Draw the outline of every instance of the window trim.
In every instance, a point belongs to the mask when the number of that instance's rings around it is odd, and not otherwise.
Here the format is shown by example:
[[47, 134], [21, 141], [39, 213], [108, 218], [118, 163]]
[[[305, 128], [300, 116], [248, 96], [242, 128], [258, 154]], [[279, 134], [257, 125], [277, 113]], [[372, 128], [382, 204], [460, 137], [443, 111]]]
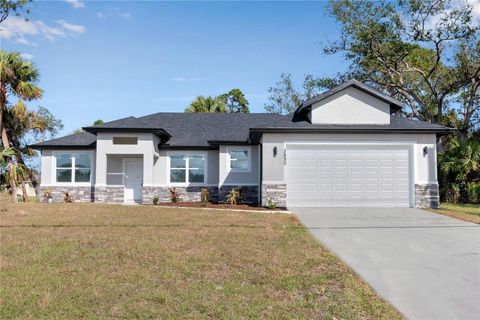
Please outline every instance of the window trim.
[[[52, 166], [52, 186], [91, 186], [92, 184], [94, 172], [94, 153], [87, 151], [70, 151], [66, 150], [64, 151], [55, 151], [52, 153], [53, 157]], [[75, 169], [76, 171], [75, 155], [79, 155], [81, 154], [88, 154], [90, 157], [90, 178], [88, 182], [75, 182]], [[71, 182], [57, 182], [57, 169], [69, 169], [65, 167], [57, 167], [57, 156], [62, 154], [70, 154], [72, 163], [71, 170]]]
[[[208, 152], [204, 152], [188, 151], [184, 152], [180, 151], [172, 151], [167, 153], [167, 166], [166, 164], [167, 172], [167, 179], [168, 185], [175, 186], [203, 186], [207, 185], [208, 179]], [[190, 170], [188, 156], [200, 156], [198, 155], [204, 156], [204, 182], [189, 182], [189, 168]], [[182, 168], [182, 170], [185, 170], [185, 182], [171, 182], [171, 156], [176, 156], [186, 156], [187, 158], [185, 165], [185, 169]]]
[[[227, 147], [226, 151], [227, 161], [227, 172], [232, 172], [247, 173], [252, 172], [252, 148], [249, 146], [229, 146], [231, 147]], [[231, 151], [235, 151], [237, 150], [248, 151], [248, 161], [247, 163], [248, 165], [246, 169], [236, 169], [231, 167], [231, 158], [230, 153]]]

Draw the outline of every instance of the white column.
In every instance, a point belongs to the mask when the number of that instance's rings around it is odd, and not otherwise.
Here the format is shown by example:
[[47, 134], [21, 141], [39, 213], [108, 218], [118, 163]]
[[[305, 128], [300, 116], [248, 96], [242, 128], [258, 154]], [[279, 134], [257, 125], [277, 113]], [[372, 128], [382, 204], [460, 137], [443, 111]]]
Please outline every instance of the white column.
[[147, 152], [143, 154], [143, 185], [145, 186], [149, 186], [153, 185], [153, 175], [154, 161], [154, 157], [153, 152]]

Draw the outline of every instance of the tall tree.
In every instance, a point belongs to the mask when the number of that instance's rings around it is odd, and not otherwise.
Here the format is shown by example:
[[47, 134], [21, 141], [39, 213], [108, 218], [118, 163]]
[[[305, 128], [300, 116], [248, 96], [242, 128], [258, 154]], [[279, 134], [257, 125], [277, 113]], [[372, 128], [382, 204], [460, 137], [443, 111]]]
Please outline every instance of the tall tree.
[[[34, 110], [29, 110], [22, 100], [18, 100], [16, 104], [12, 106], [7, 106], [4, 116], [5, 120], [5, 128], [11, 145], [15, 151], [16, 163], [24, 167], [25, 174], [31, 182], [37, 193], [38, 191], [38, 182], [33, 170], [29, 170], [26, 162], [36, 156], [35, 150], [29, 148], [29, 144], [36, 141], [41, 140], [49, 136], [53, 136], [59, 132], [63, 127], [62, 122], [56, 118], [44, 107], [40, 107]], [[25, 185], [23, 180], [22, 187], [25, 199], [26, 195]]]
[[226, 107], [228, 113], [249, 113], [249, 103], [242, 91], [239, 89], [232, 89], [227, 93], [220, 95], [218, 98], [222, 100]]
[[[3, 148], [10, 147], [9, 139], [5, 127], [5, 120], [4, 113], [6, 109], [8, 96], [12, 95], [21, 100], [28, 101], [41, 98], [43, 91], [37, 85], [39, 77], [39, 73], [32, 63], [22, 58], [18, 52], [8, 52], [0, 49], [0, 131]], [[16, 193], [17, 184], [15, 180], [18, 176], [13, 173], [20, 172], [15, 168], [18, 168], [18, 157], [16, 163], [11, 156], [8, 161], [7, 169], [11, 174], [11, 179], [9, 179], [13, 200], [17, 202]]]
[[4, 126], [3, 116], [9, 95], [12, 95], [20, 99], [28, 101], [42, 98], [43, 90], [37, 86], [39, 79], [39, 71], [32, 63], [22, 58], [18, 52], [8, 52], [0, 49], [0, 131], [2, 138], [2, 143], [5, 148], [9, 146], [8, 140]]
[[204, 112], [208, 113], [219, 112], [227, 112], [225, 105], [223, 101], [217, 97], [213, 97], [209, 96], [208, 97], [202, 96], [198, 96], [190, 105], [189, 107], [185, 109], [185, 112], [191, 112], [189, 113], [198, 112]]
[[330, 12], [342, 26], [340, 39], [324, 49], [327, 54], [343, 54], [350, 63], [348, 77], [356, 77], [404, 101], [410, 109], [411, 116], [434, 123], [444, 123], [448, 110], [456, 108], [455, 101], [463, 100], [458, 113], [464, 123], [459, 129], [467, 132], [471, 127], [472, 113], [478, 112], [478, 87], [480, 80], [480, 60], [478, 51], [480, 47], [479, 26], [473, 21], [472, 8], [467, 2], [444, 0], [400, 0], [396, 3], [381, 1], [340, 0], [330, 2]]
[[268, 91], [270, 94], [269, 101], [265, 105], [266, 112], [271, 113], [287, 114], [293, 112], [305, 101], [320, 93], [324, 90], [331, 88], [341, 82], [341, 79], [317, 79], [312, 75], [306, 75], [301, 88], [296, 87], [292, 78], [291, 74], [282, 73], [279, 81], [274, 86], [269, 88]]
[[[341, 34], [338, 41], [332, 43], [323, 50], [327, 54], [342, 54], [349, 66], [347, 71], [336, 76], [317, 79], [313, 81], [314, 87], [323, 89], [334, 83], [350, 78], [357, 78], [405, 102], [408, 115], [430, 122], [443, 124], [455, 122], [462, 135], [467, 136], [478, 129], [480, 66], [480, 39], [479, 26], [473, 21], [472, 8], [467, 2], [451, 0], [399, 0], [395, 3], [391, 1], [331, 0], [329, 6], [330, 13], [334, 16], [341, 26]], [[266, 105], [267, 112], [273, 103], [293, 100], [288, 98], [290, 94], [289, 83], [281, 82], [271, 89], [270, 104]], [[304, 89], [299, 95], [307, 95], [308, 91]]]
[[8, 17], [10, 13], [13, 13], [18, 16], [24, 9], [27, 14], [30, 13], [30, 10], [25, 8], [26, 5], [32, 1], [30, 0], [0, 0], [0, 23], [1, 23]]

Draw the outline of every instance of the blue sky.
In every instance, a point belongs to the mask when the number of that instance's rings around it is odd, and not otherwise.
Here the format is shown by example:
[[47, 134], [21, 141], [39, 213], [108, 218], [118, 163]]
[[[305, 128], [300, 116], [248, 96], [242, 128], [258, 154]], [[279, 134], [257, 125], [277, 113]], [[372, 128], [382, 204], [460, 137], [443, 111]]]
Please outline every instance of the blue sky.
[[71, 133], [75, 128], [91, 124], [95, 119], [112, 120], [132, 115], [137, 116], [158, 112], [181, 112], [197, 95], [217, 95], [234, 88], [240, 88], [250, 101], [251, 112], [262, 112], [268, 96], [268, 88], [277, 82], [282, 72], [291, 73], [300, 85], [303, 75], [310, 73], [318, 76], [333, 75], [346, 67], [341, 57], [330, 57], [323, 54], [322, 47], [339, 36], [339, 25], [325, 12], [325, 2], [137, 2], [109, 2], [69, 0], [65, 1], [34, 1], [30, 6], [29, 22], [12, 16], [1, 25], [0, 38], [2, 49], [19, 51], [34, 62], [41, 72], [40, 86], [45, 90], [44, 98], [33, 105], [43, 105], [63, 121], [65, 128], [61, 134]]

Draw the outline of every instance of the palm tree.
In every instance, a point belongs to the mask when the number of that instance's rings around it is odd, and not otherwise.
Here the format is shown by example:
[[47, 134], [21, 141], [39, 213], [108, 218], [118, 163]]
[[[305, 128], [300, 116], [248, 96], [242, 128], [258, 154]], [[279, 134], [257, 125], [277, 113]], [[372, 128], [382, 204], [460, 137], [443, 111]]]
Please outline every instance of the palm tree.
[[22, 58], [18, 52], [8, 52], [0, 49], [0, 130], [3, 146], [6, 149], [9, 145], [4, 125], [3, 115], [7, 103], [8, 95], [12, 94], [20, 99], [28, 101], [41, 98], [43, 90], [36, 85], [39, 79], [39, 71], [32, 63]]
[[[43, 90], [36, 85], [39, 79], [39, 71], [32, 63], [22, 58], [18, 52], [8, 52], [0, 49], [0, 131], [3, 148], [2, 150], [10, 147], [9, 141], [5, 127], [4, 113], [6, 109], [7, 101], [9, 95], [13, 95], [22, 100], [28, 101], [41, 98]], [[16, 194], [16, 189], [18, 178], [22, 181], [27, 169], [23, 163], [14, 162], [12, 157], [10, 157], [7, 164], [8, 180], [12, 191], [12, 195], [15, 202], [17, 201]]]
[[224, 113], [222, 112], [227, 112], [224, 100], [217, 97], [213, 97], [209, 96], [208, 97], [202, 96], [198, 96], [190, 105], [189, 107], [185, 109], [185, 112], [204, 112], [208, 113], [219, 112]]

